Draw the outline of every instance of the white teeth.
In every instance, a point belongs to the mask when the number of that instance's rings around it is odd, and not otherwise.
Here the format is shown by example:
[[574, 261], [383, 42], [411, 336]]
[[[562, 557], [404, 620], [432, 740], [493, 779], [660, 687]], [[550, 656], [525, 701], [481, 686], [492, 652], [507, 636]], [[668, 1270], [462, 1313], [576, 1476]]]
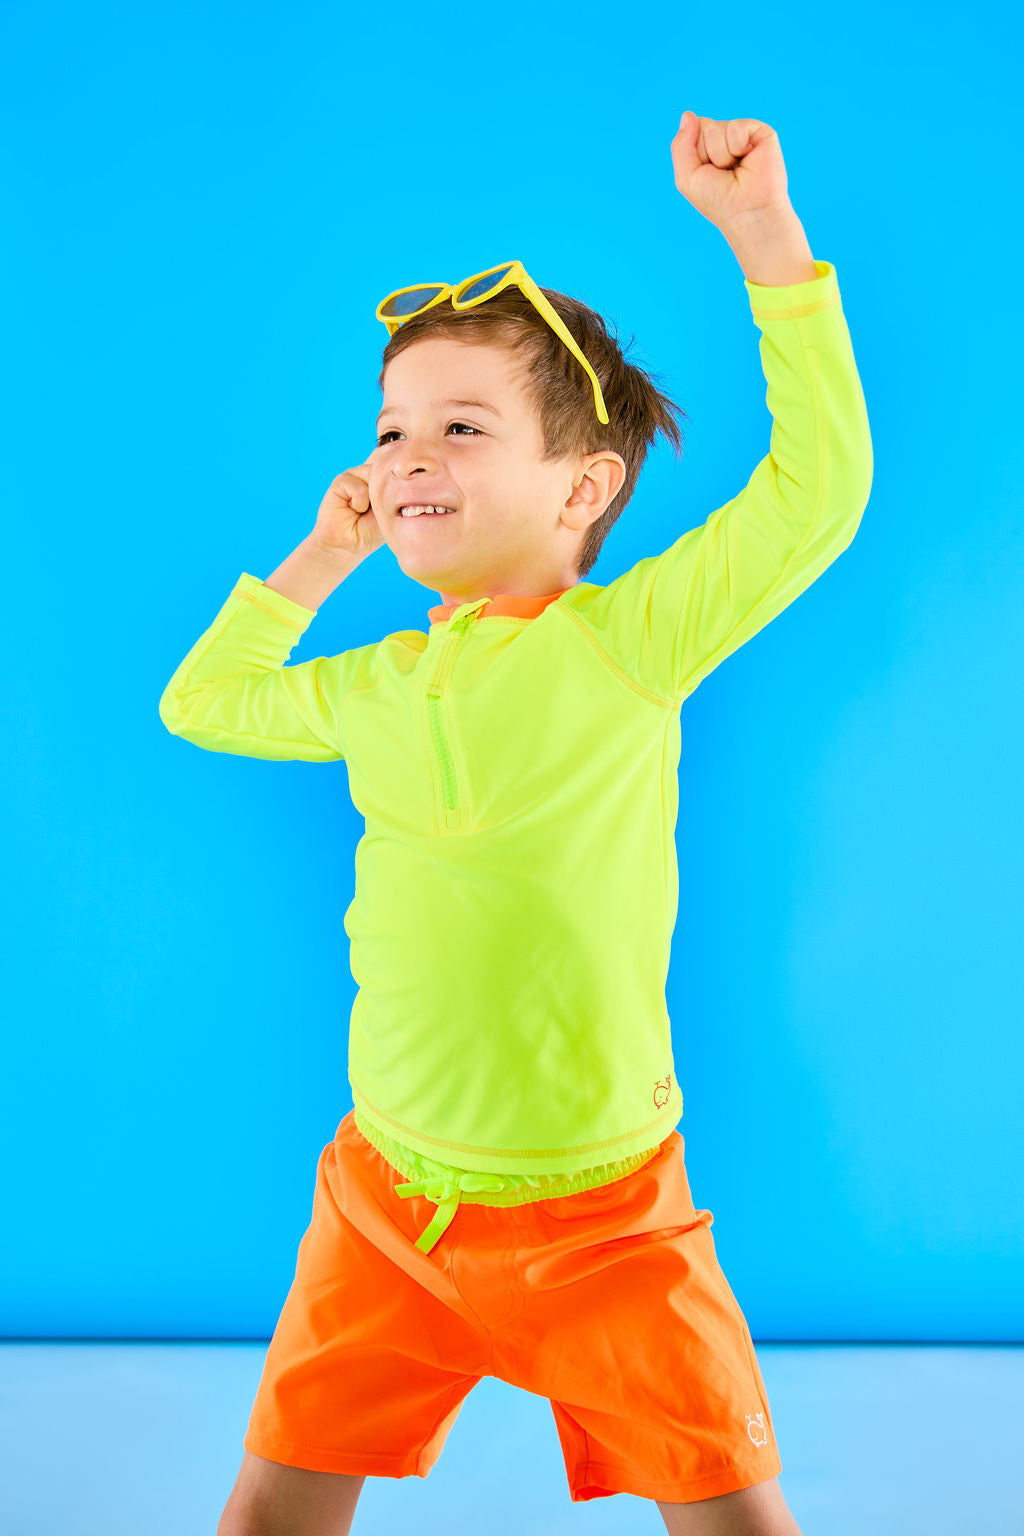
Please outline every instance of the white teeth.
[[412, 505], [400, 509], [400, 515], [406, 517], [417, 516], [423, 514], [441, 514], [455, 510], [443, 507], [427, 505]]

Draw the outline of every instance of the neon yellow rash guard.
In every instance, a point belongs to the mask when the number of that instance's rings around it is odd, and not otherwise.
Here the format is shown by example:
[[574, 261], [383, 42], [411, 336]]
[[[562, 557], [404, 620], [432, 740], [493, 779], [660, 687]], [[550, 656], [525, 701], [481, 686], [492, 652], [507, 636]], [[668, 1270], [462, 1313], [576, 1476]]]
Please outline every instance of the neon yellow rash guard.
[[429, 609], [429, 632], [402, 630], [369, 645], [287, 666], [289, 654], [316, 615], [246, 572], [166, 685], [158, 710], [167, 730], [205, 749], [267, 759], [347, 763], [351, 799], [366, 823], [355, 853], [355, 895], [343, 918], [357, 990], [350, 1017], [349, 1075], [356, 1126], [409, 1181], [398, 1193], [423, 1194], [439, 1208], [416, 1244], [429, 1253], [464, 1197], [499, 1206], [547, 1198], [613, 1182], [653, 1157], [682, 1115], [665, 990], [679, 892], [675, 842], [681, 705], [707, 675], [798, 597], [851, 543], [870, 493], [874, 462], [866, 408], [833, 265], [816, 261], [817, 279], [778, 288], [745, 283], [757, 327], [772, 424], [770, 448], [741, 492], [659, 554], [641, 560], [607, 587], [585, 581], [539, 596], [498, 595]]

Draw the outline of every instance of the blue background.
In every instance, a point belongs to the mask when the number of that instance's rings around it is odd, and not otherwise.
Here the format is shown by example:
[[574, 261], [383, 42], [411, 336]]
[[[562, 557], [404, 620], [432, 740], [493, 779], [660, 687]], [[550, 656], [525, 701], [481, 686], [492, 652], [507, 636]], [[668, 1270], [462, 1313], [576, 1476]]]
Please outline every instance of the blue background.
[[[1012, 50], [992, 46], [999, 17], [956, 10], [956, 30], [891, 6], [770, 10], [651, 7], [526, 5], [469, 14], [313, 5], [195, 5], [5, 5], [0, 20], [5, 235], [0, 248], [5, 531], [4, 978], [0, 1334], [9, 1339], [265, 1339], [272, 1333], [309, 1217], [317, 1156], [349, 1108], [347, 1024], [354, 993], [343, 926], [362, 821], [350, 806], [344, 765], [279, 764], [201, 752], [168, 735], [156, 714], [162, 688], [245, 570], [265, 578], [307, 534], [328, 483], [372, 448], [384, 330], [373, 309], [389, 289], [521, 258], [535, 280], [591, 303], [690, 417], [683, 460], [661, 439], [588, 580], [606, 583], [705, 519], [741, 489], [770, 445], [764, 379], [742, 273], [724, 238], [675, 189], [670, 151], [681, 113], [762, 118], [776, 129], [812, 255], [834, 263], [872, 424], [874, 488], [854, 543], [795, 604], [712, 674], [683, 708], [679, 822], [680, 902], [668, 991], [691, 1190], [715, 1215], [716, 1250], [756, 1340], [1005, 1341], [1022, 1338], [1022, 905], [1020, 209], [1013, 173]], [[405, 577], [385, 548], [323, 605], [292, 662], [420, 626], [439, 595]]]

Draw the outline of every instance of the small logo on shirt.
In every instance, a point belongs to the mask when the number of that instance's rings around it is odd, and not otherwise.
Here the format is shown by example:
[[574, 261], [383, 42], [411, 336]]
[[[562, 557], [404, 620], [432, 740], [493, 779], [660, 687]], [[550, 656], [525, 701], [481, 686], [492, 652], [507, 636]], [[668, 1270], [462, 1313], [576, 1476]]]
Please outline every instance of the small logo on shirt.
[[768, 1443], [768, 1435], [764, 1422], [764, 1415], [762, 1411], [754, 1415], [746, 1414], [747, 1433], [755, 1445], [760, 1447]]
[[669, 1102], [672, 1078], [670, 1073], [665, 1080], [657, 1082], [654, 1089], [654, 1106], [659, 1109], [664, 1107]]

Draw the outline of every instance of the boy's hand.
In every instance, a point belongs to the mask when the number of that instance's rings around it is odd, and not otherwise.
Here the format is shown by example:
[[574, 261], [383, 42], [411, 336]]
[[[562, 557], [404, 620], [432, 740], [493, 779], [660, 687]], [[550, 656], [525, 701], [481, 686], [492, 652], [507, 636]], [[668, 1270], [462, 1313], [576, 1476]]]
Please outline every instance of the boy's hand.
[[383, 544], [383, 536], [370, 500], [368, 476], [373, 453], [367, 461], [336, 476], [322, 499], [312, 535], [313, 541], [330, 552], [341, 551], [361, 559]]
[[770, 221], [790, 210], [787, 175], [777, 135], [769, 125], [754, 119], [714, 120], [686, 111], [671, 145], [676, 187], [697, 210], [724, 233]]

